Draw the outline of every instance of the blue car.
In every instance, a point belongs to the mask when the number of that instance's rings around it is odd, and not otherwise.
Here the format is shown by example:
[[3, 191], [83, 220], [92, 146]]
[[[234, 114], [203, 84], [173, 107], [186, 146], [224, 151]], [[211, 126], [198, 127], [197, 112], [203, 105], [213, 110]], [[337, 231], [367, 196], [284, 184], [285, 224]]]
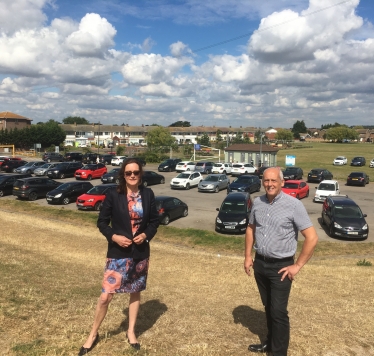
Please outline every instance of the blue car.
[[261, 187], [261, 181], [258, 176], [250, 175], [241, 175], [232, 182], [227, 188], [227, 195], [231, 192], [246, 192], [251, 193], [260, 191]]

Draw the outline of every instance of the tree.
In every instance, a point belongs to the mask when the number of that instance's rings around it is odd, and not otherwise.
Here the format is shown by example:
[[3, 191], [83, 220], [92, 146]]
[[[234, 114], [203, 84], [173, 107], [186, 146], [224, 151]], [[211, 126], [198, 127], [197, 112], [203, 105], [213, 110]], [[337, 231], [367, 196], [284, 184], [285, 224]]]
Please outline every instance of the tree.
[[150, 149], [153, 148], [159, 148], [163, 146], [170, 146], [175, 142], [175, 138], [171, 135], [169, 130], [168, 129], [161, 126], [158, 126], [153, 129], [149, 131], [147, 137], [146, 136], [147, 142], [147, 144]]
[[210, 147], [211, 145], [210, 139], [207, 133], [204, 133], [201, 137], [196, 139], [196, 141], [200, 144], [204, 146], [206, 146]]
[[291, 131], [284, 129], [278, 129], [278, 130], [275, 136], [275, 139], [281, 141], [292, 141], [293, 139], [293, 133]]
[[222, 131], [218, 129], [216, 133], [216, 141], [217, 143], [223, 141], [222, 135]]
[[335, 127], [328, 129], [326, 133], [326, 137], [328, 140], [332, 140], [336, 142], [341, 142], [345, 139], [351, 140], [355, 140], [358, 139], [359, 135], [356, 130], [348, 128], [349, 127], [343, 126], [338, 126], [340, 127]]
[[260, 143], [261, 141], [261, 136], [262, 134], [262, 139], [263, 141], [266, 136], [264, 132], [265, 131], [259, 130], [258, 129], [255, 133], [255, 143]]
[[186, 121], [179, 121], [175, 122], [168, 126], [171, 127], [189, 127], [191, 126], [190, 122]]
[[342, 126], [349, 127], [346, 125], [337, 123], [336, 121], [334, 124], [331, 124], [321, 125], [321, 129], [325, 129], [326, 130], [330, 128]]
[[76, 116], [69, 116], [65, 118], [61, 121], [65, 124], [83, 124], [88, 125], [89, 123], [85, 118]]
[[300, 137], [300, 133], [306, 133], [307, 131], [307, 129], [304, 120], [297, 120], [293, 126], [292, 130], [291, 130], [295, 138], [299, 139]]

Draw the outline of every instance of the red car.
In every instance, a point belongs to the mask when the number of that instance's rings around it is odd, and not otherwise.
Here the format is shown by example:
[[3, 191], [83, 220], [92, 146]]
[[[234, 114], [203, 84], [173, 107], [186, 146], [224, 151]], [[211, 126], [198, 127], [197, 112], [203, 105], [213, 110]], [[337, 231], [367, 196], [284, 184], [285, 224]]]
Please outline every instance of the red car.
[[105, 165], [101, 163], [97, 163], [99, 164], [88, 164], [77, 170], [74, 174], [74, 175], [77, 180], [80, 179], [85, 179], [90, 180], [93, 178], [99, 178], [106, 173], [107, 173], [107, 169]]
[[92, 188], [86, 193], [81, 195], [77, 198], [76, 205], [79, 210], [96, 210], [96, 211], [100, 210], [102, 204], [106, 196], [107, 190], [113, 189], [118, 186], [115, 184], [102, 184], [96, 186]]
[[309, 195], [309, 186], [305, 181], [299, 180], [288, 180], [284, 182], [284, 187], [282, 187], [282, 191], [287, 194], [299, 199], [310, 196]]

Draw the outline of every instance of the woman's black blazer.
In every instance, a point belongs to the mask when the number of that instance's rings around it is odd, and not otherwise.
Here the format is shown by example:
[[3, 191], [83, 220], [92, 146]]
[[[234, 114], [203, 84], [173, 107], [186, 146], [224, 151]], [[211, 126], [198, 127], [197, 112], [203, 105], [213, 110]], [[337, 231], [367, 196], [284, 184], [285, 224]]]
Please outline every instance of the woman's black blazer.
[[143, 212], [143, 219], [135, 236], [144, 232], [148, 238], [140, 245], [134, 243], [125, 249], [111, 240], [114, 234], [122, 235], [132, 240], [133, 236], [129, 214], [127, 197], [126, 194], [118, 193], [116, 189], [111, 189], [107, 194], [98, 218], [97, 225], [101, 233], [105, 236], [108, 241], [108, 247], [107, 258], [115, 258], [119, 259], [123, 258], [146, 259], [150, 254], [149, 241], [153, 238], [157, 231], [159, 223], [159, 218], [155, 202], [155, 197], [153, 191], [149, 188], [141, 187], [140, 192], [142, 200]]

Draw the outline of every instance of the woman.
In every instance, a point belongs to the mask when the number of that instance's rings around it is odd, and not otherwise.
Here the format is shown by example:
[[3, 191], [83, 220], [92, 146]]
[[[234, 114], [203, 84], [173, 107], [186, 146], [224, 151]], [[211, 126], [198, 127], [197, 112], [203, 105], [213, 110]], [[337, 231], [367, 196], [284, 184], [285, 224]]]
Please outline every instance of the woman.
[[143, 169], [136, 159], [130, 158], [123, 163], [119, 173], [120, 182], [117, 189], [111, 189], [107, 195], [100, 212], [97, 224], [100, 231], [108, 241], [107, 258], [102, 286], [102, 293], [98, 301], [93, 324], [89, 337], [81, 348], [78, 355], [84, 355], [91, 351], [99, 340], [98, 330], [107, 312], [108, 306], [115, 293], [129, 293], [129, 324], [127, 334], [128, 341], [133, 348], [139, 351], [140, 347], [134, 331], [140, 303], [140, 291], [145, 290], [148, 270], [150, 250], [149, 243], [156, 233], [159, 223], [158, 213], [156, 209], [154, 194], [152, 190], [141, 186]]

